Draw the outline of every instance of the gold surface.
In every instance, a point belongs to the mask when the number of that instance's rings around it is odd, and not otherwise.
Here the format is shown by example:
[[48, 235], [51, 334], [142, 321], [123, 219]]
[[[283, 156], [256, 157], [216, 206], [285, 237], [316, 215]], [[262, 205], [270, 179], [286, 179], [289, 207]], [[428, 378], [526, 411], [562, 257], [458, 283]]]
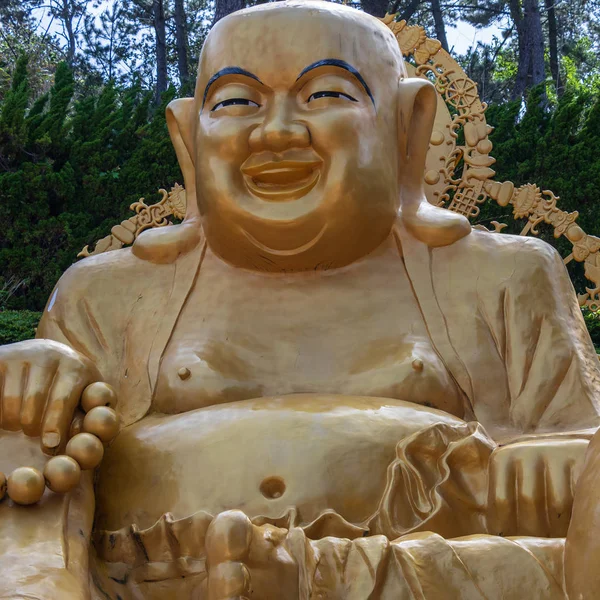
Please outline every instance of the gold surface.
[[99, 438], [102, 442], [107, 443], [111, 441], [116, 436], [119, 431], [119, 420], [118, 416], [114, 410], [106, 406], [98, 406], [91, 409], [86, 415], [83, 422], [83, 430], [88, 433], [92, 434]]
[[9, 476], [7, 482], [7, 491], [8, 495], [13, 502], [22, 505], [29, 505], [38, 502], [41, 498], [44, 492], [45, 483], [43, 475], [37, 469], [30, 467], [18, 467]]
[[65, 451], [68, 456], [76, 460], [80, 466], [82, 470], [87, 470], [96, 468], [100, 463], [104, 453], [104, 449], [100, 440], [94, 435], [88, 432], [84, 432], [76, 435], [68, 441]]
[[80, 403], [82, 408], [86, 413], [92, 410], [93, 408], [102, 406], [109, 407], [114, 409], [116, 406], [116, 394], [113, 387], [103, 382], [95, 382], [86, 387], [83, 392]]
[[59, 493], [67, 493], [77, 486], [81, 478], [81, 469], [77, 461], [69, 456], [63, 455], [51, 457], [46, 464], [43, 473], [47, 486], [54, 492]]
[[[170, 103], [166, 120], [184, 177], [186, 199], [183, 223], [164, 227], [170, 197], [157, 209], [138, 207], [149, 229], [136, 236], [138, 221], [123, 222], [116, 233], [133, 247], [87, 257], [64, 273], [49, 300], [35, 340], [0, 348], [1, 398], [0, 471], [7, 473], [24, 464], [43, 471], [48, 453], [62, 452], [73, 415], [85, 389], [88, 418], [96, 411], [92, 384], [103, 381], [114, 389], [122, 429], [107, 449], [94, 486], [90, 471], [68, 495], [45, 494], [33, 508], [0, 503], [0, 597], [154, 599], [256, 597], [261, 599], [364, 598], [503, 599], [593, 597], [597, 548], [596, 438], [585, 464], [587, 446], [599, 424], [600, 367], [562, 260], [546, 243], [531, 237], [499, 235], [473, 229], [465, 216], [433, 205], [426, 195], [446, 183], [438, 162], [455, 143], [440, 128], [439, 89], [422, 77], [408, 77], [400, 51], [411, 52], [421, 75], [440, 50], [418, 27], [382, 22], [345, 6], [316, 2], [265, 3], [222, 20], [211, 31], [202, 52], [195, 96]], [[455, 182], [452, 198], [470, 203], [490, 180], [487, 129], [481, 119], [463, 119], [468, 181]], [[90, 470], [102, 459], [103, 445], [97, 437], [80, 432], [69, 440], [65, 451]], [[446, 99], [459, 113], [479, 102], [468, 82], [447, 73]], [[503, 203], [514, 197], [510, 184], [492, 190]], [[531, 205], [518, 195], [521, 213]], [[591, 560], [575, 560], [585, 550]]]

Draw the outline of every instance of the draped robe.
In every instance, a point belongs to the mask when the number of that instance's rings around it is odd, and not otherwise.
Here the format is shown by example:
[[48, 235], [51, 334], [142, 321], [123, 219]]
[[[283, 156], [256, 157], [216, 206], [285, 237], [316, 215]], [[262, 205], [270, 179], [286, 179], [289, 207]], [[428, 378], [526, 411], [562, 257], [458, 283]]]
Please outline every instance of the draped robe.
[[[448, 246], [432, 248], [410, 235], [399, 222], [395, 230], [415, 295], [422, 312], [432, 344], [463, 393], [466, 419], [480, 422], [497, 442], [546, 436], [588, 439], [600, 423], [600, 366], [580, 312], [566, 269], [556, 251], [540, 240], [476, 231]], [[115, 387], [121, 400], [118, 408], [124, 427], [141, 419], [149, 411], [163, 353], [202, 262], [206, 242], [200, 235], [197, 244], [179, 253], [175, 259], [157, 263], [140, 256], [135, 247], [90, 257], [72, 266], [59, 281], [48, 302], [36, 336], [63, 342], [94, 361], [106, 381]], [[80, 548], [81, 540], [66, 524], [72, 514], [85, 512], [76, 495], [54, 508], [56, 527], [43, 533], [49, 551], [80, 584], [85, 598], [88, 584], [78, 574], [86, 570], [85, 560], [68, 560], [69, 550]], [[20, 574], [19, 585], [24, 593], [41, 593], [39, 577]], [[22, 549], [17, 541], [5, 551], [0, 563], [17, 559]], [[2, 593], [12, 585], [10, 575], [0, 588], [0, 597], [13, 597]], [[468, 554], [469, 545], [465, 541], [462, 552]], [[431, 538], [427, 547], [441, 543]], [[476, 566], [467, 568], [467, 579]], [[85, 521], [90, 528], [91, 515]], [[501, 541], [489, 541], [494, 547]], [[556, 555], [556, 543], [550, 554]], [[477, 561], [476, 551], [470, 560]]]

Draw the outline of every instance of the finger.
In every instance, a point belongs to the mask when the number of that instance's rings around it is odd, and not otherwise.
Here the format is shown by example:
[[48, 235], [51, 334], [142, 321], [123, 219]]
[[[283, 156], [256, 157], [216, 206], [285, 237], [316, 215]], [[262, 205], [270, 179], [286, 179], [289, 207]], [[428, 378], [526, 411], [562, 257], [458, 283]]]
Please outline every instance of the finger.
[[69, 429], [68, 438], [69, 439], [82, 432], [83, 432], [83, 422], [85, 417], [85, 413], [81, 409], [77, 408], [74, 413], [72, 421]]
[[513, 535], [517, 527], [515, 515], [515, 464], [510, 452], [504, 449], [497, 449], [492, 455], [490, 463], [490, 478], [488, 503], [490, 508], [488, 522], [488, 528], [491, 533], [502, 536]]
[[32, 437], [39, 436], [44, 411], [52, 384], [57, 372], [56, 365], [50, 368], [43, 366], [32, 364], [28, 373], [23, 396], [20, 419], [22, 428], [25, 434]]
[[86, 382], [79, 373], [70, 372], [62, 374], [59, 368], [51, 389], [42, 425], [42, 448], [44, 452], [49, 453], [56, 452], [60, 445], [67, 440], [67, 434], [72, 417]]
[[518, 528], [514, 535], [547, 537], [549, 533], [548, 515], [546, 503], [547, 498], [546, 483], [548, 479], [547, 466], [541, 457], [532, 452], [526, 453], [517, 459], [516, 484], [518, 490], [516, 512], [518, 516]]
[[4, 373], [2, 390], [2, 428], [6, 430], [17, 431], [21, 429], [20, 419], [21, 407], [21, 399], [22, 395], [24, 378], [27, 375], [28, 365], [22, 363], [18, 363], [8, 368]]

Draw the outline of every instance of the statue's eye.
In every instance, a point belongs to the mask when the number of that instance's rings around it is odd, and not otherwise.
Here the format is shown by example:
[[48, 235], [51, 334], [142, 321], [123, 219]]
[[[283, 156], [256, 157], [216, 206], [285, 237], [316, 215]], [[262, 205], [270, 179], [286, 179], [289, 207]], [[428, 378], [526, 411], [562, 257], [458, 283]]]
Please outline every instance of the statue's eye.
[[211, 109], [211, 113], [212, 112], [224, 107], [238, 105], [259, 107], [260, 105], [253, 101], [246, 98], [232, 98], [219, 102]]
[[332, 91], [320, 91], [314, 93], [309, 96], [307, 103], [309, 103], [313, 100], [321, 98], [336, 98], [340, 99], [343, 98], [353, 102], [357, 102], [357, 100], [351, 96], [342, 92]]

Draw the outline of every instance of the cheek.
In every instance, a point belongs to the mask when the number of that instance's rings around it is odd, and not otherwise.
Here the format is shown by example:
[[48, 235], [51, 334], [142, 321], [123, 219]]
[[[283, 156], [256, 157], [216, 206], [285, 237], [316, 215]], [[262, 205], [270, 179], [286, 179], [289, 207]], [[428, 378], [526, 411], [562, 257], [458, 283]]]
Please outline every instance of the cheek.
[[389, 127], [383, 127], [372, 114], [365, 114], [360, 111], [341, 111], [336, 115], [331, 114], [321, 115], [312, 119], [309, 125], [313, 147], [324, 159], [328, 165], [332, 179], [344, 178], [346, 188], [355, 186], [360, 183], [361, 189], [367, 186], [379, 189], [381, 184], [394, 188], [397, 177], [397, 150], [395, 137]]
[[358, 111], [344, 110], [342, 111], [333, 111], [316, 114], [306, 121], [311, 135], [312, 144], [316, 151], [322, 154], [324, 159], [333, 159], [341, 153], [346, 154], [356, 154], [360, 146], [361, 136], [368, 128], [368, 123], [373, 121]]
[[248, 155], [249, 151], [249, 135], [257, 125], [249, 121], [244, 122], [240, 119], [227, 118], [213, 119], [207, 118], [200, 120], [198, 147], [206, 156], [215, 157], [222, 161], [239, 167]]

